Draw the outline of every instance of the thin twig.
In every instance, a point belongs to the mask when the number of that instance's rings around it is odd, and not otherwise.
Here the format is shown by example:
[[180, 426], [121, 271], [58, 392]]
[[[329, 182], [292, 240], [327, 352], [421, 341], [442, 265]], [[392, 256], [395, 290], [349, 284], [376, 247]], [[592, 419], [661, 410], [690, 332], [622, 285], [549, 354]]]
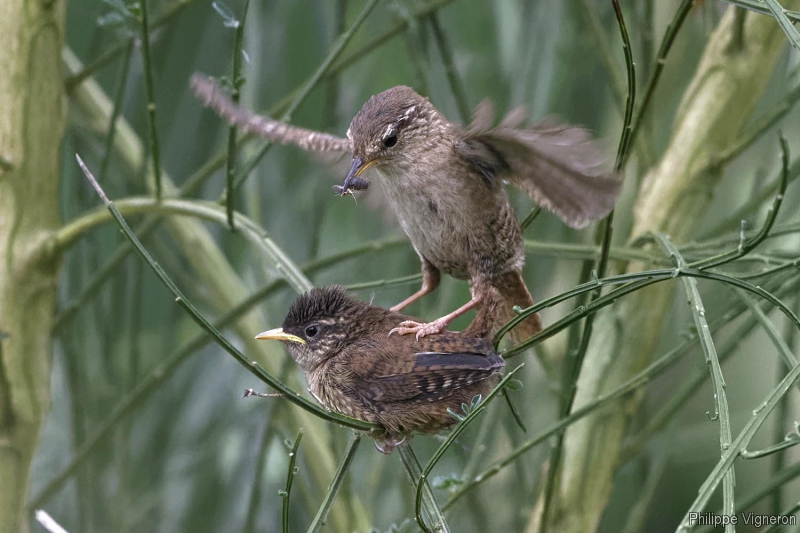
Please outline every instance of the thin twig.
[[[339, 36], [322, 62], [311, 77], [303, 86], [279, 119], [280, 122], [288, 122], [298, 107], [318, 84], [324, 79], [325, 73], [329, 71], [335, 60], [352, 38], [355, 33], [365, 21], [372, 10], [380, 0], [368, 0], [346, 32]], [[244, 165], [234, 182], [233, 187], [234, 191], [238, 190], [261, 159], [267, 152], [273, 143], [267, 140]]]
[[155, 181], [155, 195], [156, 199], [160, 200], [162, 196], [162, 191], [160, 157], [160, 152], [157, 125], [156, 122], [156, 110], [152, 58], [150, 50], [148, 20], [147, 0], [140, 1], [141, 11], [141, 22], [140, 26], [142, 47], [141, 47], [144, 66], [147, 106], [147, 115], [150, 141], [150, 145], [153, 173]]
[[783, 339], [775, 326], [772, 322], [751, 297], [742, 291], [736, 290], [735, 292], [743, 302], [747, 305], [757, 322], [760, 324], [780, 355], [783, 363], [787, 369], [793, 368], [798, 362], [791, 349]]
[[306, 533], [317, 533], [324, 524], [341, 487], [344, 477], [352, 463], [361, 441], [361, 434], [354, 431], [347, 448], [332, 479], [321, 505], [312, 523]]
[[[751, 508], [761, 500], [767, 496], [773, 493], [781, 487], [791, 482], [800, 475], [800, 463], [796, 463], [776, 473], [774, 477], [768, 480], [758, 487], [740, 499], [740, 507], [742, 511]], [[705, 526], [697, 529], [696, 533], [711, 533], [714, 526]], [[721, 510], [715, 514], [721, 515]], [[780, 513], [780, 510], [775, 513]]]
[[520, 228], [523, 233], [531, 223], [537, 218], [542, 211], [541, 206], [535, 205], [531, 210], [527, 216], [520, 222]]
[[[709, 378], [709, 373], [703, 369], [696, 369], [681, 382], [680, 386], [662, 408], [650, 417], [646, 425], [636, 436], [633, 442], [625, 447], [621, 456], [628, 459], [638, 455], [652, 436], [662, 430], [685, 405], [688, 399], [692, 397]], [[758, 323], [756, 319], [751, 316], [742, 323], [737, 323], [737, 327], [726, 340], [724, 345], [717, 351], [722, 364], [735, 354], [743, 341], [755, 328]], [[739, 299], [730, 304], [726, 313], [712, 322], [711, 330], [716, 331], [719, 324], [724, 325], [730, 323], [747, 309], [743, 302]], [[782, 294], [790, 294], [796, 291], [800, 283], [800, 279], [796, 278], [779, 289]], [[763, 302], [760, 306], [765, 306], [767, 302]]]
[[110, 201], [101, 187], [79, 156], [75, 156], [84, 173], [103, 201], [111, 215], [127, 238], [131, 241], [137, 251], [166, 287], [176, 297], [176, 303], [185, 309], [196, 322], [212, 336], [221, 347], [237, 360], [240, 364], [257, 377], [279, 392], [283, 394], [286, 399], [320, 418], [356, 429], [365, 430], [374, 429], [375, 425], [339, 415], [326, 410], [306, 399], [296, 392], [265, 371], [255, 362], [249, 360], [222, 335], [217, 329], [212, 326], [186, 298], [158, 264], [153, 259], [129, 227], [115, 205]]
[[[43, 505], [77, 470], [83, 463], [113, 432], [117, 425], [140, 405], [170, 377], [183, 362], [212, 340], [205, 333], [201, 331], [176, 352], [166, 357], [143, 379], [137, 384], [136, 388], [123, 398], [108, 416], [84, 442], [64, 469], [53, 477], [30, 502], [29, 506], [34, 508]], [[259, 289], [228, 311], [214, 323], [214, 328], [221, 329], [227, 327], [279, 288], [289, 285], [284, 278], [279, 278]], [[359, 255], [365, 251], [376, 251], [383, 250], [385, 246], [393, 246], [398, 243], [391, 241], [383, 241], [375, 243], [370, 243], [311, 262], [303, 267], [303, 271], [309, 274]]]
[[781, 173], [780, 184], [772, 205], [760, 230], [756, 235], [748, 239], [742, 239], [739, 246], [734, 250], [691, 263], [690, 267], [706, 269], [720, 266], [745, 256], [763, 242], [768, 236], [776, 220], [785, 195], [789, 180], [789, 162], [790, 158], [788, 142], [782, 133], [779, 137], [781, 152]]
[[[62, 320], [73, 317], [80, 304], [93, 297], [109, 277], [134, 248], [126, 241], [97, 272], [71, 306], [62, 313]], [[323, 79], [330, 79], [365, 56], [377, 47], [383, 45], [406, 28], [406, 23], [401, 21], [363, 45], [347, 56], [336, 62], [327, 72]], [[194, 192], [226, 162], [226, 150], [217, 153], [204, 165], [189, 177], [180, 188], [178, 196], [185, 196]], [[98, 70], [102, 65], [88, 65], [67, 78], [66, 84], [68, 89], [75, 86]], [[308, 85], [311, 78], [292, 91], [272, 108], [268, 114], [273, 115], [287, 108], [303, 87]], [[455, 0], [435, 0], [414, 12], [414, 17], [426, 17]], [[153, 24], [153, 28], [162, 24], [178, 13], [181, 9], [196, 0], [179, 0]], [[154, 231], [161, 220], [157, 218], [145, 224], [136, 232], [144, 237]], [[109, 57], [111, 61], [121, 52], [128, 41], [126, 41], [113, 48]]]
[[[67, 76], [64, 81], [65, 87], [65, 92], [69, 95], [81, 83], [114, 61], [117, 57], [125, 52], [128, 47], [134, 43], [135, 37], [126, 37], [107, 47], [101, 56], [86, 64], [82, 69]], [[162, 13], [151, 22], [150, 29], [154, 30], [170, 21], [174, 17], [180, 13], [183, 9], [197, 0], [176, 0], [175, 2], [166, 7]]]
[[460, 117], [463, 123], [468, 123], [471, 111], [469, 104], [465, 86], [456, 68], [452, 49], [445, 33], [439, 21], [437, 13], [435, 12], [428, 17], [432, 28], [435, 41], [441, 55], [450, 87], [458, 108]]
[[794, 88], [783, 98], [754, 122], [721, 152], [713, 156], [708, 162], [705, 171], [710, 172], [718, 171], [743, 152], [790, 112], [794, 105], [800, 98], [800, 84]]
[[800, 376], [800, 365], [796, 365], [785, 377], [765, 398], [753, 411], [753, 415], [728, 449], [724, 452], [722, 457], [700, 488], [698, 495], [689, 507], [675, 532], [680, 533], [691, 527], [690, 517], [694, 513], [702, 512], [719, 484], [723, 479], [737, 457], [743, 452], [767, 417]]
[[642, 125], [652, 99], [661, 77], [666, 61], [668, 55], [679, 31], [691, 8], [694, 4], [696, 0], [682, 0], [672, 19], [668, 25], [658, 51], [655, 63], [655, 67], [648, 80], [647, 86], [635, 117], [632, 123], [630, 134], [630, 142], [634, 141]]
[[[766, 7], [763, 0], [721, 0], [729, 3], [761, 14], [770, 15], [773, 14], [768, 7]], [[793, 22], [800, 22], [800, 11], [785, 10], [785, 15]]]
[[[525, 453], [554, 435], [564, 431], [567, 427], [611, 402], [628, 394], [643, 386], [665, 372], [692, 348], [697, 338], [696, 332], [689, 331], [682, 336], [684, 340], [649, 366], [620, 385], [615, 389], [573, 412], [566, 418], [556, 421], [529, 440], [518, 446], [507, 455], [476, 475], [453, 493], [443, 508], [448, 509], [465, 494], [495, 475], [515, 461]], [[717, 319], [712, 324], [711, 329], [730, 323], [745, 309], [742, 304]], [[691, 385], [695, 391], [709, 374], [703, 371], [699, 381]], [[792, 293], [797, 290], [798, 281], [786, 287], [785, 292]], [[755, 321], [748, 325], [742, 326], [741, 331], [745, 334], [753, 328]], [[740, 342], [741, 338], [732, 338], [729, 345], [732, 349]], [[686, 402], [680, 402], [681, 406]]]
[[292, 486], [296, 472], [295, 464], [296, 462], [299, 446], [303, 436], [303, 431], [301, 428], [296, 437], [289, 455], [289, 462], [287, 468], [287, 476], [285, 486], [280, 495], [282, 499], [281, 520], [281, 529], [282, 533], [289, 533], [289, 506]]
[[[593, 301], [588, 305], [580, 307], [565, 317], [549, 326], [539, 333], [521, 342], [502, 353], [503, 357], [508, 358], [517, 355], [533, 345], [556, 334], [570, 325], [576, 320], [615, 302], [619, 298], [649, 285], [677, 277], [684, 276], [714, 280], [747, 290], [769, 301], [791, 320], [794, 325], [800, 329], [800, 318], [782, 302], [773, 295], [759, 286], [755, 286], [739, 278], [692, 268], [677, 268], [673, 269], [660, 269], [612, 276], [587, 282], [561, 294], [542, 301], [524, 310], [501, 328], [495, 336], [494, 342], [496, 346], [505, 334], [519, 322], [536, 312], [571, 298], [591, 291], [602, 285], [623, 284], [623, 286]], [[791, 263], [788, 267], [794, 267], [796, 263]]]
[[[689, 278], [683, 278], [683, 283], [705, 358], [706, 363], [710, 369], [711, 381], [714, 393], [715, 414], [711, 419], [719, 421], [720, 444], [721, 454], [724, 454], [731, 444], [732, 439], [730, 417], [725, 389], [726, 387], [719, 360], [705, 315], [705, 309], [697, 287], [696, 279]], [[734, 490], [735, 482], [735, 473], [732, 465], [725, 474], [723, 486], [723, 514], [730, 517], [735, 514]], [[659, 234], [658, 238], [666, 250], [675, 259], [677, 268], [686, 268], [686, 262], [675, 247], [665, 235]], [[726, 533], [735, 533], [735, 524], [726, 523], [725, 528]]]
[[502, 459], [497, 461], [465, 483], [455, 491], [445, 505], [444, 510], [448, 509], [462, 496], [498, 473], [504, 468], [512, 463], [526, 452], [554, 435], [561, 434], [569, 426], [597, 410], [645, 385], [668, 369], [687, 353], [695, 338], [693, 334], [689, 333], [688, 338], [640, 372], [615, 389], [606, 394], [601, 396], [594, 401], [574, 411], [567, 417], [556, 421], [516, 448]]
[[763, 0], [769, 9], [772, 15], [777, 21], [779, 25], [786, 35], [793, 47], [800, 51], [800, 34], [794, 27], [792, 22], [787, 15], [787, 11], [775, 0]]
[[[249, 0], [245, 0], [241, 18], [236, 27], [233, 51], [231, 82], [232, 86], [231, 101], [238, 106], [241, 93], [240, 89], [243, 82], [241, 75], [242, 66], [244, 30], [249, 6]], [[231, 124], [228, 135], [228, 146], [226, 168], [226, 209], [229, 227], [231, 231], [235, 231], [234, 222], [235, 199], [234, 188], [234, 179], [236, 158], [237, 130], [235, 124]]]
[[[443, 511], [437, 502], [427, 481], [423, 482], [423, 502], [428, 522], [418, 522], [421, 528], [425, 523], [433, 523], [436, 533], [449, 533], [450, 530], [443, 513]], [[407, 441], [398, 447], [400, 458], [412, 487], [415, 491], [422, 474], [422, 468], [410, 444]]]
[[422, 516], [422, 503], [424, 491], [424, 487], [427, 483], [427, 479], [433, 469], [449, 448], [466, 428], [480, 413], [484, 411], [488, 403], [499, 393], [504, 390], [505, 386], [514, 374], [522, 368], [525, 364], [521, 364], [513, 370], [509, 372], [479, 404], [472, 409], [468, 415], [453, 428], [445, 440], [434, 453], [422, 471], [416, 484], [415, 507], [415, 517], [419, 526], [427, 533], [432, 533], [431, 529], [427, 526]]

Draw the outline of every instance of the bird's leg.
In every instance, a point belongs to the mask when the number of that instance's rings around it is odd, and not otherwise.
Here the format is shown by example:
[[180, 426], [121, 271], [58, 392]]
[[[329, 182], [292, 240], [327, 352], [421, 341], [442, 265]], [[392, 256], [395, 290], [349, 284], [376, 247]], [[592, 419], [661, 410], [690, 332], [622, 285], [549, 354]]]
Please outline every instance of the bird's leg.
[[440, 271], [424, 257], [420, 256], [422, 260], [422, 268], [423, 280], [421, 289], [408, 298], [389, 309], [392, 311], [397, 312], [433, 291], [437, 288], [440, 282]]
[[403, 335], [414, 333], [417, 340], [428, 335], [442, 333], [453, 320], [481, 304], [483, 297], [473, 295], [472, 299], [464, 305], [452, 312], [429, 323], [421, 323], [410, 320], [404, 321], [390, 331], [389, 335], [396, 333]]

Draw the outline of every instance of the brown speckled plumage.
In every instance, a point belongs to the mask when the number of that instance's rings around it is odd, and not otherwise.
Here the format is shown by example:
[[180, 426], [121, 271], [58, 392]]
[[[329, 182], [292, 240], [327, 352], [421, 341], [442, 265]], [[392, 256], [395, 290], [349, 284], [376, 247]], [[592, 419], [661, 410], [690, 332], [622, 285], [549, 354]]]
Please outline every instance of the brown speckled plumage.
[[390, 330], [408, 317], [352, 298], [339, 286], [314, 289], [300, 296], [292, 305], [283, 323], [282, 332], [302, 339], [306, 344], [284, 341], [292, 356], [305, 372], [311, 393], [328, 409], [355, 418], [378, 424], [385, 429], [385, 434], [374, 437], [392, 445], [411, 433], [434, 433], [457, 422], [448, 412], [448, 408], [460, 413], [462, 403], [468, 404], [477, 395], [486, 396], [499, 381], [504, 360], [495, 354], [489, 340], [472, 334], [488, 332], [474, 329], [463, 333], [448, 332], [416, 341], [412, 336], [387, 336]]

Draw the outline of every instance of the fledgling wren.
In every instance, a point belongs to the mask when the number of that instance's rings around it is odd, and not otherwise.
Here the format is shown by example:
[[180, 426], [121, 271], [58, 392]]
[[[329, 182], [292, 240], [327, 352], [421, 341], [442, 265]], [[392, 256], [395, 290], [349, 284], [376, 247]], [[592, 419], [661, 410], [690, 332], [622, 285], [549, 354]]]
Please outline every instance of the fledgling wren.
[[[300, 128], [255, 115], [234, 105], [223, 91], [209, 78], [195, 73], [191, 83], [197, 97], [231, 123], [276, 142], [297, 145], [306, 150], [351, 152], [352, 166], [339, 192], [365, 189], [369, 183], [360, 175], [369, 167], [381, 175], [386, 195], [422, 262], [423, 282], [420, 290], [391, 309], [397, 312], [438, 287], [441, 272], [469, 281], [472, 298], [465, 305], [429, 324], [407, 319], [392, 330], [401, 334], [415, 333], [417, 338], [443, 331], [452, 320], [482, 303], [491, 289], [496, 289], [505, 303], [498, 307], [497, 321], [513, 318], [513, 306], [528, 307], [534, 303], [522, 278], [524, 252], [521, 231], [503, 184], [514, 184], [573, 228], [583, 228], [592, 220], [603, 218], [612, 210], [620, 190], [621, 179], [605, 171], [603, 151], [584, 129], [547, 122], [524, 128], [522, 109], [512, 111], [498, 126], [493, 126], [493, 113], [487, 101], [478, 106], [473, 122], [466, 130], [447, 120], [429, 101], [408, 87], [398, 86], [371, 97], [355, 116], [344, 138]], [[541, 331], [541, 320], [536, 314], [519, 325], [514, 336], [524, 338]]]
[[494, 353], [491, 342], [484, 337], [488, 332], [488, 321], [475, 319], [487, 327], [470, 326], [466, 332], [447, 332], [415, 341], [413, 337], [387, 335], [399, 321], [410, 320], [407, 316], [362, 302], [349, 296], [341, 285], [314, 289], [302, 295], [291, 305], [282, 327], [261, 333], [255, 338], [282, 341], [305, 373], [311, 394], [326, 408], [341, 414], [382, 426], [385, 432], [372, 435], [380, 452], [389, 453], [409, 435], [415, 433], [435, 433], [457, 422], [448, 411], [460, 412], [462, 403], [469, 404], [478, 395], [485, 397], [499, 381], [504, 360]]

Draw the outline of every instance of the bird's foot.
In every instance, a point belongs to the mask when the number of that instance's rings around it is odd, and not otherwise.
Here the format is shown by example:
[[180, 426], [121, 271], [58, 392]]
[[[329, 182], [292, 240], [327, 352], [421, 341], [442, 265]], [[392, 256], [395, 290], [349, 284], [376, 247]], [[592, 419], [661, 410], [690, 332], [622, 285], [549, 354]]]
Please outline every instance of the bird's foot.
[[406, 439], [406, 436], [399, 440], [399, 441], [393, 438], [388, 438], [380, 441], [376, 440], [374, 443], [377, 450], [383, 454], [388, 455], [392, 453], [394, 449], [404, 443]]
[[392, 329], [389, 333], [390, 337], [393, 333], [397, 333], [400, 335], [415, 334], [417, 340], [427, 335], [438, 334], [445, 330], [449, 322], [441, 318], [429, 323], [420, 323], [415, 321], [409, 320], [401, 322], [397, 327]]

